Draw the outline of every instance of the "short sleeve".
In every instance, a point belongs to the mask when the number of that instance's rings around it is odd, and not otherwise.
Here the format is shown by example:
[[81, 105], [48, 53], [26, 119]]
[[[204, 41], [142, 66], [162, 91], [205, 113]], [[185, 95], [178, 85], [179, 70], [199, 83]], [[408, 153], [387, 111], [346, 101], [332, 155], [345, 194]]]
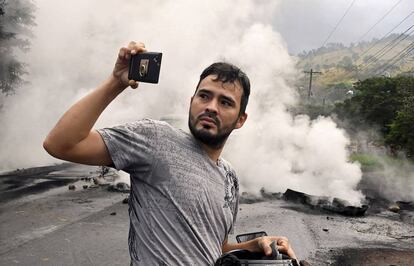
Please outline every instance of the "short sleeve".
[[157, 135], [156, 127], [154, 121], [147, 119], [110, 128], [105, 128], [97, 130], [103, 139], [114, 165], [117, 170], [123, 170], [129, 173], [151, 172], [154, 163], [154, 159], [156, 151]]

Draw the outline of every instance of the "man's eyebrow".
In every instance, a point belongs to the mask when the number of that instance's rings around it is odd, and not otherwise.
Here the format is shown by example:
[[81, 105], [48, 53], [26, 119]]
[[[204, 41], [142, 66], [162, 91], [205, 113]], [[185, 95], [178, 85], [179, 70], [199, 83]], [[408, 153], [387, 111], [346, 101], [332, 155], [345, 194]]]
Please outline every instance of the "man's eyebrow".
[[[236, 102], [232, 97], [224, 95], [220, 95], [219, 97], [230, 102], [234, 104], [236, 104]], [[214, 93], [213, 92], [209, 90], [204, 88], [200, 88], [199, 90], [198, 88], [197, 94], [201, 93], [205, 93], [210, 95]]]
[[236, 103], [234, 99], [230, 97], [223, 95], [220, 96], [220, 97], [234, 104]]
[[200, 88], [199, 90], [198, 88], [197, 94], [202, 92], [205, 93], [212, 94], [212, 92], [206, 89], [202, 88]]

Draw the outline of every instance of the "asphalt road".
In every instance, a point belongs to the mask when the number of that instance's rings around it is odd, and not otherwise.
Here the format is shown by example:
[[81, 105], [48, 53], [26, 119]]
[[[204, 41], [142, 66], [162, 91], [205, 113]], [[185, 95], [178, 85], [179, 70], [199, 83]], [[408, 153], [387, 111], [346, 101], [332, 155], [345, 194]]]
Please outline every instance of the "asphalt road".
[[[63, 168], [30, 175], [31, 181], [22, 183], [21, 187], [15, 186], [5, 190], [4, 184], [10, 183], [6, 178], [29, 178], [28, 175], [0, 175], [0, 181], [4, 191], [13, 191], [19, 195], [8, 194], [8, 198], [0, 201], [0, 265], [129, 265], [129, 256], [127, 246], [128, 223], [128, 205], [121, 202], [128, 195], [123, 193], [107, 192], [107, 185], [91, 186], [91, 181], [79, 180], [88, 177], [98, 177], [100, 169], [75, 166], [66, 166]], [[234, 236], [229, 240], [233, 242], [236, 234], [263, 230], [272, 235], [284, 235], [289, 238], [299, 258], [305, 259], [315, 265], [413, 265], [414, 257], [414, 224], [410, 219], [401, 221], [401, 215], [385, 210], [362, 217], [348, 217], [312, 210], [306, 206], [276, 199], [252, 204], [241, 204]], [[28, 187], [48, 181], [51, 176], [69, 179], [76, 185], [77, 190], [68, 190], [67, 183], [63, 186], [32, 191]], [[88, 189], [83, 189], [82, 185], [88, 185]]]

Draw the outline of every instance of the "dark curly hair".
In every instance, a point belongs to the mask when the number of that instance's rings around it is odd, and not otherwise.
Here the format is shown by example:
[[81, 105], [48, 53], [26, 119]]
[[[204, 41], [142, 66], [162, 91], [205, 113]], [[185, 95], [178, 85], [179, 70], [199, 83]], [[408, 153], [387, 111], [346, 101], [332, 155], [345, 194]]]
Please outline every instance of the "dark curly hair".
[[218, 77], [213, 81], [220, 81], [224, 83], [232, 83], [238, 80], [242, 86], [243, 90], [241, 101], [240, 110], [239, 114], [245, 113], [250, 93], [250, 83], [249, 79], [245, 73], [239, 68], [229, 63], [221, 62], [216, 62], [204, 69], [200, 76], [199, 82], [196, 87], [196, 91], [198, 89], [199, 85], [203, 79], [210, 75], [215, 75]]

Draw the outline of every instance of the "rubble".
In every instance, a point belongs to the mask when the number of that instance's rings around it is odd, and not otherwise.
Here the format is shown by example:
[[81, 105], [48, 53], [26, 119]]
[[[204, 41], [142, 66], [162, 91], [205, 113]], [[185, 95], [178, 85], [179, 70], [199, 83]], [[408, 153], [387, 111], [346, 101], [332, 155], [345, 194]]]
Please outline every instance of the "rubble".
[[331, 201], [329, 197], [318, 196], [310, 195], [302, 192], [294, 191], [296, 190], [287, 189], [283, 196], [285, 200], [303, 204], [316, 208], [340, 214], [347, 216], [360, 216], [364, 215], [368, 208], [368, 205], [363, 205], [360, 207], [353, 206], [346, 201], [338, 198], [335, 198]]
[[105, 186], [111, 184], [112, 181], [110, 179], [109, 182], [106, 178], [100, 177], [94, 177], [93, 180], [94, 184], [100, 186]]
[[93, 181], [95, 185], [100, 185], [102, 182], [96, 177], [95, 178], [94, 176]]
[[110, 169], [110, 167], [105, 166], [101, 166], [100, 169], [100, 177], [104, 177], [105, 175], [109, 173]]
[[323, 204], [321, 205], [322, 209], [326, 210], [340, 214], [347, 216], [363, 216], [368, 209], [368, 205], [363, 205], [360, 207], [353, 206], [349, 205], [349, 203], [343, 200], [337, 198], [333, 198], [332, 204]]
[[368, 208], [368, 205], [357, 206], [353, 206], [348, 202], [344, 200], [337, 198], [333, 198], [321, 196], [316, 196], [297, 191], [288, 188], [284, 194], [279, 192], [275, 193], [265, 191], [264, 187], [260, 191], [260, 196], [258, 195], [250, 194], [246, 192], [242, 192], [240, 199], [240, 204], [251, 204], [261, 202], [270, 199], [281, 199], [298, 203], [319, 209], [348, 216], [360, 216], [364, 215]]
[[108, 187], [108, 191], [115, 192], [129, 193], [130, 191], [130, 187], [127, 183], [121, 182], [116, 183], [118, 184], [113, 185], [109, 185]]
[[82, 176], [81, 181], [90, 182], [92, 181], [92, 177], [83, 177]]
[[70, 190], [75, 190], [76, 188], [76, 186], [74, 185], [69, 185], [68, 188]]
[[124, 198], [122, 202], [124, 204], [128, 204], [129, 202], [129, 196], [125, 198]]
[[256, 195], [250, 194], [246, 192], [242, 192], [240, 197], [239, 202], [241, 204], [251, 204], [261, 202], [265, 201], [264, 200], [264, 198]]
[[400, 207], [396, 204], [393, 204], [389, 206], [388, 209], [389, 211], [397, 213], [400, 211]]
[[414, 202], [410, 201], [406, 202], [408, 201], [397, 201], [396, 203], [401, 210], [414, 211]]

